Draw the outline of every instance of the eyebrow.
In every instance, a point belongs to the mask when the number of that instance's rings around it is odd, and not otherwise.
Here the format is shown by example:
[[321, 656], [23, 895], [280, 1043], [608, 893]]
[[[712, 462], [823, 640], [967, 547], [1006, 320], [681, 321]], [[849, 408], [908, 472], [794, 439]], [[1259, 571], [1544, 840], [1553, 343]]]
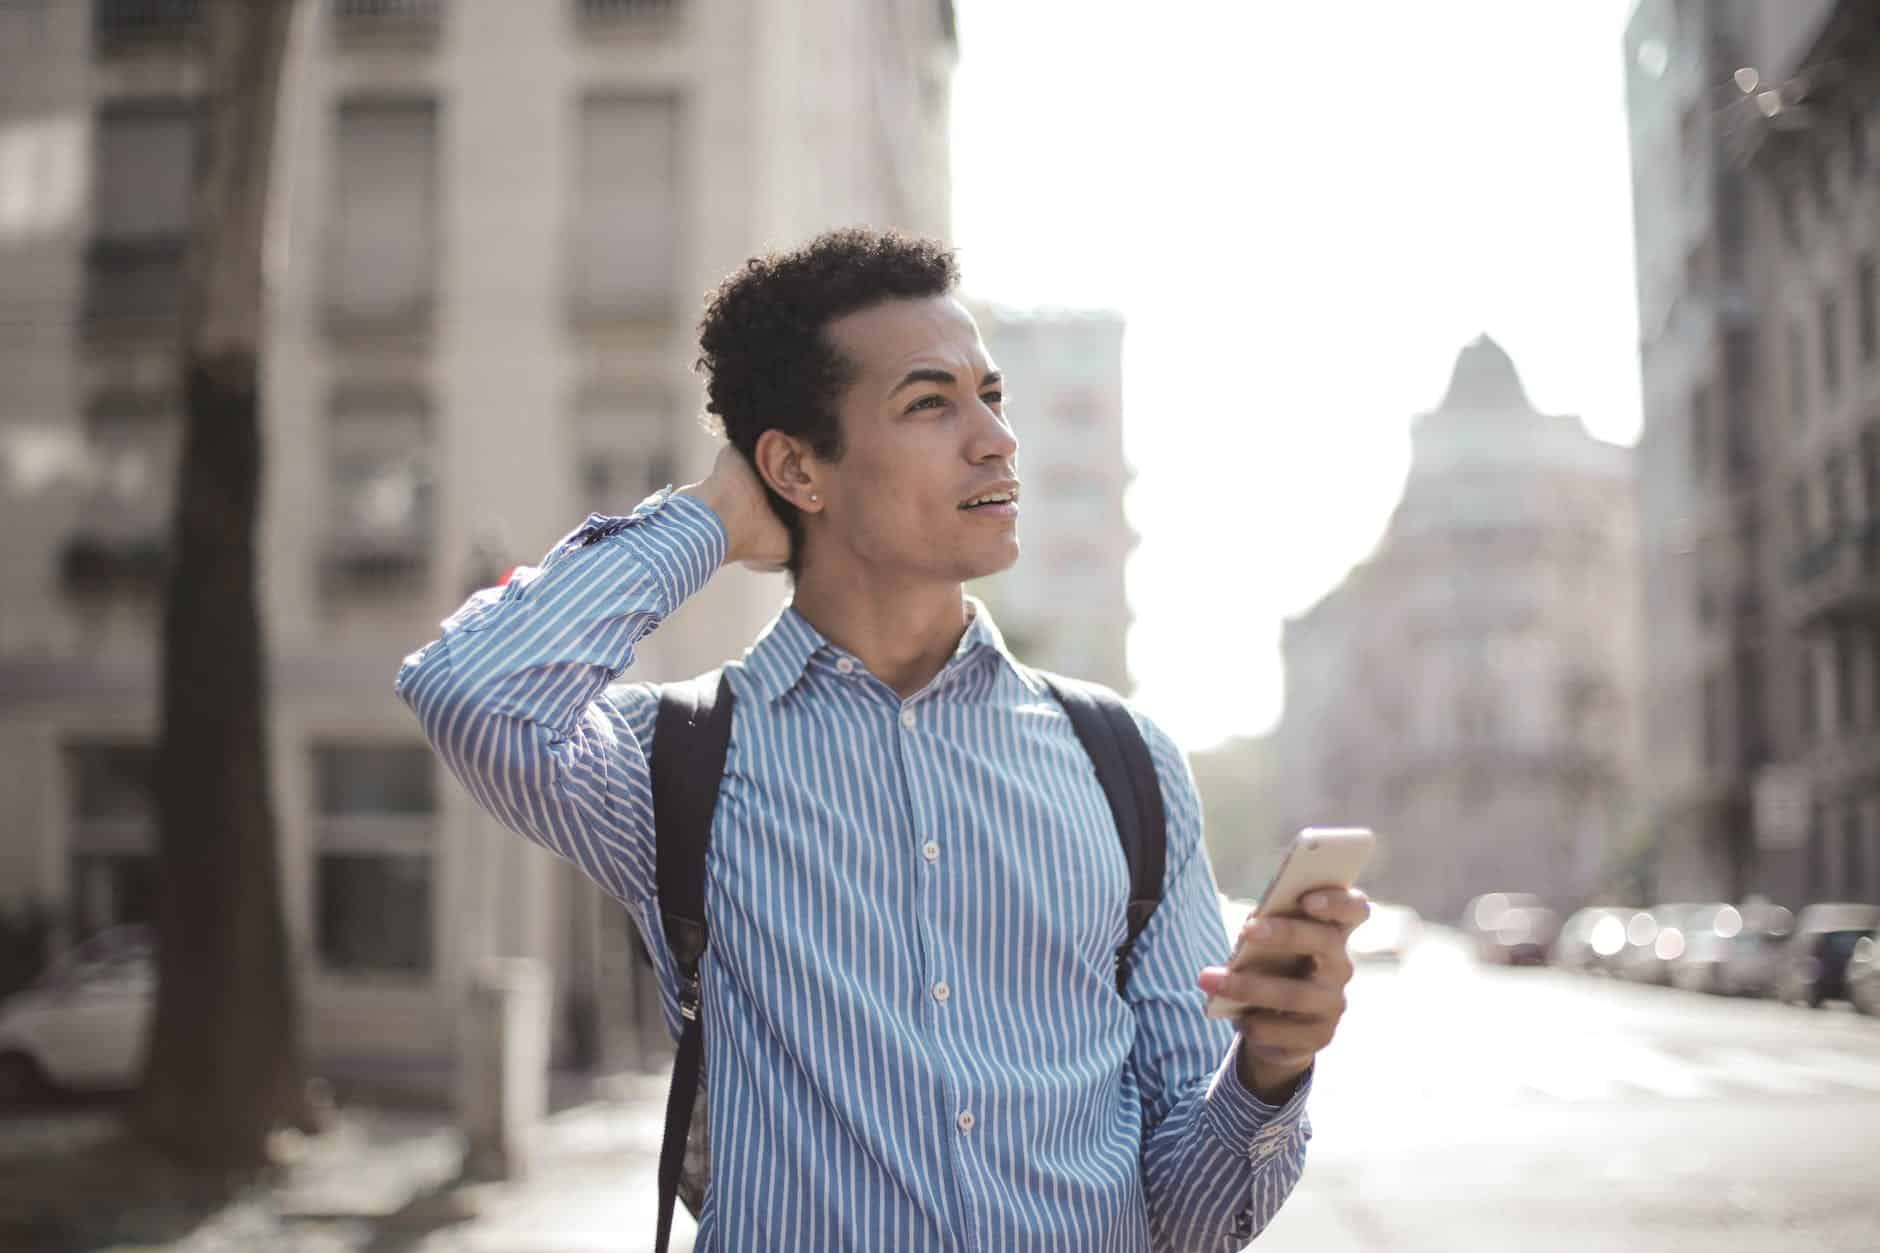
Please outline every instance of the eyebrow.
[[[909, 371], [891, 391], [891, 396], [910, 385], [923, 382], [951, 386], [958, 382], [957, 376], [948, 371], [936, 368], [917, 368]], [[988, 387], [1002, 382], [1002, 374], [995, 370], [987, 373], [981, 381], [980, 387]]]

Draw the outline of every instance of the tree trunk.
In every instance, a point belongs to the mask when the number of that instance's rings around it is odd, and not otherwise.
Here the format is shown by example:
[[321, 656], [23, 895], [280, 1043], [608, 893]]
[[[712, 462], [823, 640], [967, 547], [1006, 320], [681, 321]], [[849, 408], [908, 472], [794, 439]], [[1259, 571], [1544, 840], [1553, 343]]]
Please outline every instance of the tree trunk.
[[274, 1127], [307, 1122], [292, 963], [285, 928], [269, 770], [263, 643], [257, 600], [255, 548], [262, 456], [259, 397], [264, 235], [280, 81], [295, 0], [211, 0], [203, 6], [209, 83], [203, 153], [196, 172], [180, 363], [186, 418], [163, 628], [161, 735], [157, 760], [158, 855], [157, 860], [158, 991], [133, 1126], [161, 1151], [183, 1162], [224, 1169], [259, 1165]]

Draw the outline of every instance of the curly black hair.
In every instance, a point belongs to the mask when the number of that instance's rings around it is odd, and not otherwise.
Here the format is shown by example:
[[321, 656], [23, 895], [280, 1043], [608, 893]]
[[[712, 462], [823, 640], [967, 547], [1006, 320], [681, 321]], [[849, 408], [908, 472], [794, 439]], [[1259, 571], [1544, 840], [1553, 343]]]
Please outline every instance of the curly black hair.
[[[959, 283], [954, 253], [936, 241], [858, 227], [827, 232], [792, 250], [752, 258], [711, 292], [699, 329], [700, 354], [694, 366], [707, 377], [707, 410], [727, 439], [754, 465], [756, 443], [765, 430], [774, 428], [805, 441], [820, 460], [837, 461], [844, 451], [837, 405], [857, 369], [824, 334], [830, 321], [892, 299], [914, 299], [945, 295]], [[789, 531], [793, 545], [788, 569], [797, 574], [802, 533], [799, 512], [765, 485], [772, 507]]]

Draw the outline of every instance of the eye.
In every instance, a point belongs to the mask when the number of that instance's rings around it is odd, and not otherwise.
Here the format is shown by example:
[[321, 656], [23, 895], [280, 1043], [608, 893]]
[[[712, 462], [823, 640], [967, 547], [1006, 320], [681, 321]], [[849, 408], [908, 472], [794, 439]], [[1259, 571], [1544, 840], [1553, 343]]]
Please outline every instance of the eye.
[[1001, 388], [982, 393], [981, 399], [990, 406], [1001, 406], [1005, 400], [1005, 396]]
[[946, 403], [946, 398], [938, 394], [927, 394], [916, 399], [908, 408], [907, 413], [922, 409], [930, 409], [938, 407], [943, 407]]

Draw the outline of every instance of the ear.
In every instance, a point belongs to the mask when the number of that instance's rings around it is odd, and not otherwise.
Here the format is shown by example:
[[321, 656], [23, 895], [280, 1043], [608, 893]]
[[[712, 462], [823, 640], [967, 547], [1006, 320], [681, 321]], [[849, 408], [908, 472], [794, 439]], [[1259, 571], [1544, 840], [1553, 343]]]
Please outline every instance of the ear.
[[771, 427], [760, 436], [754, 450], [755, 470], [771, 489], [804, 513], [819, 513], [827, 501], [820, 485], [820, 466], [805, 442], [778, 429]]

